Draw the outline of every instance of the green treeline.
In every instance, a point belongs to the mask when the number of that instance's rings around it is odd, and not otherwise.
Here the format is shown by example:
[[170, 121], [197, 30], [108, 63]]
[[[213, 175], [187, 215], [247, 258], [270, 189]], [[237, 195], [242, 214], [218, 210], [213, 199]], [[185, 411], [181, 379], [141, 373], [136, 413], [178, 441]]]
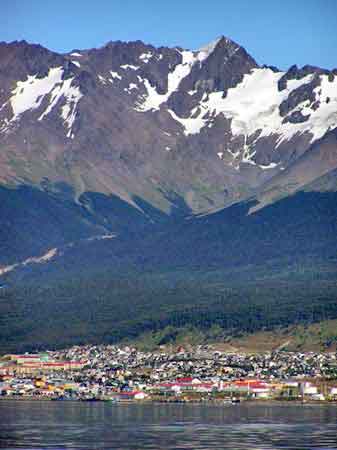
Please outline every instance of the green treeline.
[[17, 288], [4, 289], [0, 290], [0, 347], [2, 351], [29, 350], [60, 347], [74, 344], [97, 343], [101, 342], [112, 343], [127, 339], [134, 339], [145, 332], [157, 332], [165, 328], [180, 329], [188, 326], [203, 330], [217, 326], [229, 334], [237, 332], [249, 333], [264, 329], [269, 330], [298, 323], [310, 323], [337, 318], [337, 287], [335, 281], [313, 277], [293, 280], [289, 277], [257, 281], [230, 281], [228, 274], [217, 271], [216, 273], [153, 273], [115, 278], [107, 272], [43, 286], [34, 285]]

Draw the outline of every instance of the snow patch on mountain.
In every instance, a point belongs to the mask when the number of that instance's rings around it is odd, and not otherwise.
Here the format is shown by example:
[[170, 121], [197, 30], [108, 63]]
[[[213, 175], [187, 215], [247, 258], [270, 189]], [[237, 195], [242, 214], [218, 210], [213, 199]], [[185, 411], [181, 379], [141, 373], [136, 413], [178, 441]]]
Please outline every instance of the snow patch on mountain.
[[110, 70], [111, 79], [110, 77], [109, 82], [113, 84], [113, 83], [115, 79], [118, 80], [122, 80], [121, 74], [120, 76], [118, 73], [119, 72], [111, 71]]
[[182, 80], [189, 74], [194, 63], [197, 59], [193, 52], [189, 51], [180, 51], [178, 50], [182, 57], [182, 62], [176, 65], [173, 71], [168, 74], [167, 85], [167, 92], [164, 94], [159, 94], [156, 89], [147, 79], [143, 79], [144, 85], [146, 89], [147, 93], [143, 102], [138, 103], [135, 109], [138, 111], [145, 112], [151, 110], [158, 110], [162, 104], [166, 102], [173, 92], [177, 90]]
[[14, 264], [7, 266], [0, 267], [0, 275], [3, 275], [10, 272], [19, 267], [23, 267], [33, 263], [45, 263], [49, 261], [54, 258], [57, 254], [58, 250], [57, 248], [53, 248], [49, 250], [46, 253], [39, 257], [31, 257], [19, 263]]
[[152, 58], [153, 54], [150, 52], [146, 52], [148, 53], [144, 53], [139, 56], [139, 58], [142, 62], [147, 63], [148, 63], [151, 58]]
[[316, 140], [322, 137], [329, 129], [334, 129], [337, 125], [337, 81], [336, 76], [333, 81], [328, 81], [328, 75], [321, 75], [321, 84], [314, 89], [314, 92], [316, 96], [316, 100], [320, 100], [320, 105], [314, 112], [310, 107], [310, 102], [304, 102], [297, 106], [293, 111], [300, 111], [304, 116], [310, 114], [310, 119], [306, 122], [299, 124], [297, 128], [301, 131], [311, 130], [309, 131], [313, 134], [312, 141]]
[[61, 250], [55, 247], [50, 249], [44, 254], [42, 256], [34, 257], [30, 257], [25, 260], [11, 265], [5, 266], [0, 267], [0, 276], [8, 273], [16, 269], [22, 268], [31, 264], [41, 264], [46, 263], [50, 261], [63, 254], [65, 249], [71, 248], [78, 242], [89, 242], [110, 239], [116, 238], [116, 234], [105, 234], [103, 235], [93, 236], [88, 238], [82, 239], [79, 241], [70, 243], [61, 248]]
[[72, 129], [77, 113], [77, 106], [79, 101], [83, 96], [78, 87], [72, 85], [75, 77], [62, 80], [64, 70], [62, 67], [50, 68], [47, 76], [43, 78], [39, 78], [35, 75], [28, 75], [26, 80], [17, 82], [9, 101], [12, 107], [13, 115], [10, 120], [4, 120], [5, 127], [2, 127], [2, 131], [8, 131], [10, 126], [19, 119], [21, 115], [27, 111], [38, 109], [41, 105], [44, 99], [49, 97], [49, 102], [46, 108], [38, 117], [39, 122], [49, 115], [59, 102], [64, 102], [61, 111], [60, 116], [63, 120], [64, 125], [67, 131], [67, 137], [73, 137]]
[[271, 162], [270, 164], [266, 165], [264, 165], [260, 164], [259, 167], [263, 170], [267, 170], [275, 168], [280, 164], [278, 163]]
[[144, 112], [152, 110], [159, 110], [160, 105], [166, 101], [167, 97], [166, 95], [162, 95], [157, 92], [156, 88], [152, 86], [148, 79], [144, 79], [139, 76], [138, 79], [143, 83], [145, 88], [147, 92], [147, 96], [140, 98], [144, 99], [144, 103], [136, 104], [135, 110], [137, 111]]
[[61, 115], [64, 121], [64, 124], [68, 130], [67, 137], [74, 138], [74, 134], [72, 132], [72, 128], [76, 118], [77, 112], [77, 105], [82, 96], [82, 95], [78, 87], [71, 87], [71, 80], [65, 80], [70, 81], [69, 85], [66, 89], [66, 94], [64, 95], [66, 99], [66, 104], [62, 106]]
[[15, 120], [26, 111], [39, 108], [45, 96], [51, 92], [55, 85], [62, 81], [63, 67], [56, 67], [49, 70], [47, 77], [43, 78], [37, 78], [37, 75], [28, 75], [27, 80], [23, 81], [18, 81], [16, 87], [12, 92], [10, 100], [13, 112], [13, 116], [11, 120]]
[[[138, 111], [145, 112], [151, 110], [158, 110], [163, 103], [167, 102], [172, 93], [178, 90], [181, 81], [189, 75], [195, 63], [198, 62], [201, 64], [213, 53], [218, 44], [223, 38], [221, 37], [195, 52], [187, 50], [182, 50], [176, 49], [176, 51], [180, 53], [182, 57], [182, 62], [174, 67], [173, 71], [169, 72], [167, 80], [167, 92], [164, 94], [159, 94], [154, 86], [146, 79], [143, 80], [147, 92], [146, 96], [141, 98], [141, 101], [137, 104], [135, 109]], [[188, 92], [191, 95], [198, 91], [193, 90]], [[234, 52], [240, 48], [237, 46], [234, 50]], [[193, 134], [188, 132], [185, 134]]]
[[231, 126], [233, 134], [238, 135], [251, 135], [257, 130], [262, 130], [261, 135], [268, 135], [276, 131], [282, 124], [282, 119], [279, 113], [279, 106], [282, 101], [287, 98], [290, 92], [300, 85], [311, 80], [311, 74], [306, 80], [302, 79], [300, 83], [290, 83], [286, 91], [278, 92], [277, 83], [283, 74], [282, 72], [276, 73], [269, 69], [254, 69], [251, 74], [245, 75], [241, 83], [234, 88], [229, 89], [225, 98], [223, 98], [223, 91], [213, 92], [208, 95], [203, 97], [200, 104], [200, 112], [198, 117], [193, 117], [196, 111], [192, 110], [190, 119], [176, 119], [181, 123], [187, 123], [186, 134], [198, 133], [206, 124], [205, 116], [222, 114], [227, 118], [232, 119]]
[[120, 68], [126, 70], [130, 69], [133, 70], [138, 70], [139, 68], [139, 66], [137, 66], [129, 64], [124, 64], [126, 65], [121, 65]]
[[[199, 116], [195, 118], [182, 118], [177, 115], [173, 110], [168, 109], [169, 114], [171, 115], [174, 120], [178, 122], [182, 125], [184, 129], [183, 131], [186, 136], [199, 133], [201, 129], [205, 124], [205, 120], [203, 119], [203, 115], [199, 114]], [[196, 109], [191, 111], [192, 116], [197, 109], [198, 108], [194, 108]]]
[[54, 88], [51, 94], [51, 98], [50, 102], [48, 106], [38, 119], [40, 121], [42, 120], [49, 114], [62, 98], [66, 99], [64, 104], [61, 109], [61, 118], [63, 119], [65, 127], [67, 128], [67, 137], [73, 138], [72, 127], [74, 123], [76, 117], [77, 111], [77, 105], [79, 101], [83, 96], [80, 91], [79, 87], [71, 86], [74, 79], [74, 77], [65, 80]]
[[284, 119], [280, 114], [279, 107], [282, 102], [287, 99], [290, 93], [302, 85], [311, 82], [314, 75], [310, 74], [299, 80], [288, 80], [287, 89], [278, 91], [278, 81], [285, 74], [281, 72], [275, 72], [268, 68], [256, 68], [249, 74], [245, 75], [242, 81], [235, 87], [228, 90], [226, 97], [223, 97], [223, 92], [219, 91], [210, 93], [202, 98], [199, 106], [190, 111], [190, 118], [181, 118], [171, 110], [168, 111], [176, 121], [183, 125], [185, 135], [199, 133], [204, 126], [209, 123], [209, 117], [214, 117], [220, 114], [231, 120], [231, 129], [233, 134], [248, 136], [253, 134], [258, 130], [262, 131], [258, 138], [275, 134], [279, 136], [278, 145], [285, 140], [289, 140], [297, 133], [311, 132], [313, 141], [323, 136], [325, 132], [337, 125], [337, 80], [328, 81], [328, 75], [320, 75], [321, 85], [314, 89], [316, 100], [320, 100], [320, 106], [315, 110], [311, 109], [307, 101], [299, 105], [293, 111], [301, 111], [303, 115], [311, 115], [307, 121], [299, 123], [283, 123]]
[[106, 84], [106, 80], [102, 75], [98, 75], [98, 78], [100, 82], [104, 85]]
[[123, 89], [125, 90], [124, 91], [129, 93], [130, 94], [132, 90], [137, 90], [138, 88], [137, 84], [133, 83], [130, 83], [128, 87]]

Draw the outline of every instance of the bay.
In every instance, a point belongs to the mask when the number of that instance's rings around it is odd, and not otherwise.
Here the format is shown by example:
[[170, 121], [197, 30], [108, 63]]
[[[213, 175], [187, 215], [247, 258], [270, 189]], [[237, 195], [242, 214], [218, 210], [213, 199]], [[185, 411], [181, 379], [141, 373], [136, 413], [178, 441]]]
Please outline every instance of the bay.
[[19, 401], [0, 400], [0, 449], [43, 449], [47, 450], [76, 449], [117, 449], [121, 450], [150, 449], [158, 450], [185, 449], [239, 449], [297, 449], [337, 449], [337, 405], [317, 405], [281, 403], [242, 403], [238, 405], [184, 404], [111, 404], [103, 402], [89, 403], [81, 402]]

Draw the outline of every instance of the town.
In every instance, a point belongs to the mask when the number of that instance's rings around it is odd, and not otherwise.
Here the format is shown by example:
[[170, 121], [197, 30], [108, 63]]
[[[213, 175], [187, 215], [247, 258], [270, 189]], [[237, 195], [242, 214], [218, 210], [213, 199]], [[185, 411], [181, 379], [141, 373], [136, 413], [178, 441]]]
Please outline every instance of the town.
[[173, 351], [167, 351], [164, 347], [152, 352], [140, 351], [130, 346], [120, 347], [112, 345], [87, 345], [72, 347], [68, 349], [30, 354], [8, 354], [0, 357], [0, 399], [73, 400], [121, 402], [125, 401], [192, 402], [236, 402], [254, 400], [296, 401], [309, 402], [337, 401], [337, 353], [301, 353], [277, 351], [263, 354], [246, 354], [222, 352], [208, 346], [200, 346], [187, 350], [181, 346]]

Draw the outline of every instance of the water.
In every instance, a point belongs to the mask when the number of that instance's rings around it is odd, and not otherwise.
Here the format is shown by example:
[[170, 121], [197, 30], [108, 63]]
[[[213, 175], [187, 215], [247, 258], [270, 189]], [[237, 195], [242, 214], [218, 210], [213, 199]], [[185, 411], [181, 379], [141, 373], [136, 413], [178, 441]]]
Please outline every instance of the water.
[[95, 449], [116, 449], [120, 450], [149, 449], [159, 450], [184, 449], [255, 449], [306, 449], [337, 449], [337, 405], [256, 404], [224, 405], [144, 404], [119, 404], [68, 402], [40, 402], [6, 401], [0, 400], [0, 449], [51, 449], [55, 450], [73, 448], [90, 450]]

